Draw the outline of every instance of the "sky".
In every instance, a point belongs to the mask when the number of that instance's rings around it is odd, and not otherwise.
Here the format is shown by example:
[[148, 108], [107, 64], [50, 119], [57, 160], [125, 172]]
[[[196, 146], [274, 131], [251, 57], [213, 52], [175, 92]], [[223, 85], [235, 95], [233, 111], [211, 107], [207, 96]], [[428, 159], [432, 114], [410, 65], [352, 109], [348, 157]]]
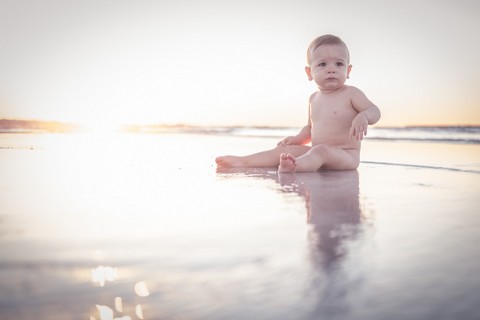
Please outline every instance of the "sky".
[[428, 125], [480, 125], [480, 2], [473, 0], [362, 0], [327, 1], [317, 0], [159, 0], [155, 1], [95, 0], [0, 0], [0, 118], [67, 121], [92, 125], [139, 124], [161, 124], [291, 126], [303, 126], [307, 122], [308, 98], [317, 88], [305, 75], [306, 49], [313, 38], [328, 33], [340, 36], [349, 46], [353, 68], [347, 84], [360, 88], [382, 111], [381, 126]]

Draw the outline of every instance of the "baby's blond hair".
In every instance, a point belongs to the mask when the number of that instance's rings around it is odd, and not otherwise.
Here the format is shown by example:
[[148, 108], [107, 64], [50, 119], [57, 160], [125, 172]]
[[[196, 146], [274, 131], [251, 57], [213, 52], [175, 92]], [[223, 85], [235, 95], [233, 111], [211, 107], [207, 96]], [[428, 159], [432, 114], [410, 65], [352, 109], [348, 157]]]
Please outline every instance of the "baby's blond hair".
[[348, 64], [350, 60], [350, 56], [349, 51], [347, 46], [343, 40], [337, 36], [331, 34], [327, 34], [318, 37], [313, 40], [309, 46], [307, 50], [307, 61], [310, 66], [311, 58], [312, 54], [315, 49], [323, 45], [343, 45], [345, 48], [347, 52], [347, 56], [348, 62], [347, 60]]

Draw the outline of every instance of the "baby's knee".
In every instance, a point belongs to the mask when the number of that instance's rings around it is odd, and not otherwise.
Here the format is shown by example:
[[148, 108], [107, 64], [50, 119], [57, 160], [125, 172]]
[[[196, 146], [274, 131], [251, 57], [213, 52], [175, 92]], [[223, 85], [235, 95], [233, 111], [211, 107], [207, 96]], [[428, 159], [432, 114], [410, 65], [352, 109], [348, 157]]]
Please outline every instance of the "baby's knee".
[[296, 157], [302, 156], [310, 150], [310, 146], [300, 145], [286, 145], [284, 146], [280, 145], [275, 148], [275, 149], [279, 156], [281, 153], [291, 154]]
[[280, 154], [285, 153], [285, 154], [290, 153], [292, 153], [295, 148], [294, 147], [296, 146], [288, 145], [280, 145], [276, 147], [276, 149], [279, 155]]
[[327, 156], [330, 152], [331, 151], [331, 147], [326, 145], [320, 144], [315, 146], [311, 148], [312, 152], [318, 155], [323, 157]]

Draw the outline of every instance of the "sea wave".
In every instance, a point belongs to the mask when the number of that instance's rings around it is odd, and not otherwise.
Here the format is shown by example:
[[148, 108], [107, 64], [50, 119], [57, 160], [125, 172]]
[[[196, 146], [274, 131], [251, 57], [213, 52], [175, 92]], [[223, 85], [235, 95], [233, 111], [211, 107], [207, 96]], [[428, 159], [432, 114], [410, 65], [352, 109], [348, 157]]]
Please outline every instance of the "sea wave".
[[431, 142], [454, 143], [476, 144], [480, 144], [480, 126], [439, 126], [435, 127], [427, 126], [416, 126], [414, 127], [386, 127], [372, 128], [369, 132], [368, 139], [385, 140], [421, 142]]
[[469, 173], [480, 174], [480, 170], [468, 169], [459, 168], [453, 167], [441, 166], [429, 165], [415, 164], [401, 163], [389, 162], [367, 161], [361, 161], [362, 164], [384, 165], [390, 166], [409, 167], [407, 168], [424, 169], [438, 170], [449, 171], [460, 172]]
[[[373, 127], [368, 129], [367, 140], [401, 141], [416, 142], [430, 142], [464, 144], [480, 144], [480, 126], [413, 126], [409, 127]], [[180, 125], [153, 125], [143, 126], [126, 126], [119, 128], [122, 132], [156, 134], [195, 134], [227, 136], [250, 138], [270, 138], [281, 139], [285, 137], [297, 134], [300, 129], [299, 127], [243, 126], [202, 126]], [[47, 122], [25, 122], [0, 120], [0, 133], [5, 133], [14, 134], [23, 133], [64, 132], [76, 132], [84, 130], [80, 126], [76, 126], [71, 124], [62, 124]]]
[[[464, 144], [480, 144], [480, 127], [474, 126], [461, 126], [447, 127], [374, 127], [369, 129], [366, 138], [368, 140], [402, 141], [419, 142], [459, 143]], [[238, 127], [208, 128], [204, 128], [193, 130], [197, 133], [214, 134], [258, 138], [282, 138], [286, 136], [295, 135], [299, 130], [299, 128], [286, 127]]]

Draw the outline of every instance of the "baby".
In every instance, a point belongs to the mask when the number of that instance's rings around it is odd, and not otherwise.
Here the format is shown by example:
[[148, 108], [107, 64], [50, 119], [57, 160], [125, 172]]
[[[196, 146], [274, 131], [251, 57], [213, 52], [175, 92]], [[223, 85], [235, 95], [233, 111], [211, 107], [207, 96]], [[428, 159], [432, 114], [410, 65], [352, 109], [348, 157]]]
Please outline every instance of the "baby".
[[315, 171], [320, 169], [335, 170], [352, 170], [358, 167], [360, 160], [360, 153], [361, 141], [367, 133], [367, 127], [377, 122], [380, 118], [380, 110], [356, 87], [345, 85], [352, 68], [348, 49], [346, 45], [339, 37], [332, 35], [324, 35], [315, 39], [307, 49], [307, 59], [308, 65], [305, 70], [309, 80], [314, 80], [319, 89], [310, 96], [308, 124], [296, 135], [284, 138], [273, 149], [245, 156], [224, 156], [216, 158], [216, 162], [219, 167], [269, 167], [278, 166], [278, 172]]

